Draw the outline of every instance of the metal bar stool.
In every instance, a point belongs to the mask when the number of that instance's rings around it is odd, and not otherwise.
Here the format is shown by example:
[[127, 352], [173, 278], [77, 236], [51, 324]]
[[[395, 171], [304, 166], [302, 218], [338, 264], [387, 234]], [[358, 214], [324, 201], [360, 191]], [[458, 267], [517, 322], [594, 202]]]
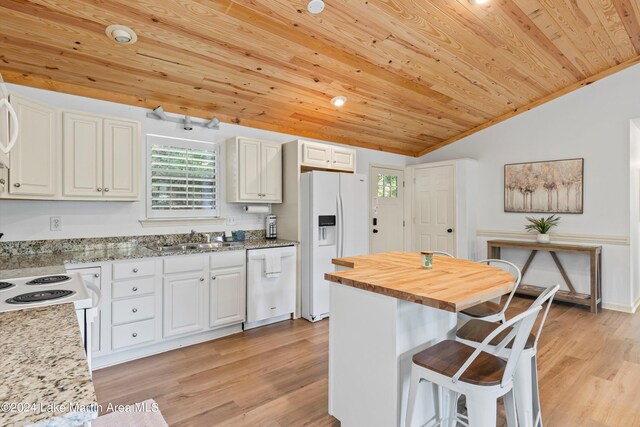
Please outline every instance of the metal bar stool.
[[[465, 394], [467, 402], [469, 427], [495, 427], [497, 416], [497, 397], [504, 397], [506, 413], [509, 426], [517, 426], [517, 419], [513, 391], [513, 375], [538, 313], [542, 307], [533, 307], [501, 325], [492, 332], [475, 348], [454, 340], [445, 340], [414, 355], [412, 364], [409, 395], [405, 425], [411, 427], [419, 383], [426, 380], [431, 383], [434, 390], [435, 424], [429, 425], [454, 425], [458, 418], [456, 404], [459, 394]], [[506, 360], [484, 351], [497, 336], [501, 336], [500, 341], [496, 347], [501, 350], [511, 344], [511, 350]], [[440, 410], [443, 399], [447, 402], [444, 411]]]
[[474, 319], [481, 319], [489, 322], [493, 322], [497, 321], [501, 322], [505, 322], [505, 313], [520, 283], [522, 277], [520, 269], [511, 262], [499, 259], [486, 259], [477, 262], [486, 264], [490, 266], [500, 266], [514, 276], [515, 284], [504, 305], [500, 304], [501, 298], [498, 298], [497, 301], [487, 301], [476, 305], [461, 311], [458, 315], [458, 319], [462, 321], [468, 321]]
[[[543, 316], [535, 334], [530, 334], [526, 341], [519, 363], [514, 374], [514, 393], [519, 425], [525, 427], [542, 427], [542, 423], [537, 370], [537, 344], [552, 302], [561, 285], [556, 285], [547, 289], [530, 305], [529, 310], [536, 308], [543, 309]], [[457, 331], [455, 340], [478, 349], [484, 342], [486, 338], [496, 330], [501, 327], [500, 323], [475, 319], [468, 322]], [[502, 336], [498, 335], [485, 347], [485, 351], [503, 358], [508, 358], [513, 350], [509, 345], [499, 348]]]

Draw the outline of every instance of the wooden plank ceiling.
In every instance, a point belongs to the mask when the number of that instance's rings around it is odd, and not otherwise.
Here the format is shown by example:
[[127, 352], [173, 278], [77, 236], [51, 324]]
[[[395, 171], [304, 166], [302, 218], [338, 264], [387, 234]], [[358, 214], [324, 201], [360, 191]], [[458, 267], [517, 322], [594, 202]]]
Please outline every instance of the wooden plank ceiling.
[[[0, 1], [0, 68], [7, 81], [152, 108], [160, 104], [168, 111], [203, 117], [217, 115], [222, 121], [415, 156], [421, 155], [640, 61], [640, 0], [491, 0], [487, 5], [475, 6], [463, 0], [326, 0], [325, 11], [315, 16], [306, 12], [306, 0], [41, 0], [19, 1]], [[104, 35], [108, 24], [130, 25], [140, 38], [135, 45], [117, 45]], [[337, 94], [349, 97], [344, 107], [335, 108], [328, 101]]]

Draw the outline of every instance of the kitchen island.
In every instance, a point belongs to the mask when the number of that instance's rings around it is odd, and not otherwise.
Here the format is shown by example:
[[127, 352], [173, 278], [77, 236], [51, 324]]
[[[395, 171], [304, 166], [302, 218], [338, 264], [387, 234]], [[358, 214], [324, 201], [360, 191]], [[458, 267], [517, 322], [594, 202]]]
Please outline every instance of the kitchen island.
[[[331, 282], [329, 358], [329, 413], [338, 419], [343, 427], [360, 426], [376, 427], [403, 426], [412, 355], [444, 339], [454, 337], [457, 320], [457, 312], [508, 293], [513, 289], [514, 279], [509, 273], [497, 268], [465, 260], [436, 256], [431, 271], [421, 268], [419, 253], [390, 252], [370, 255], [333, 259], [338, 271], [325, 273], [325, 279]], [[433, 417], [431, 387], [420, 387], [414, 425], [421, 425]]]

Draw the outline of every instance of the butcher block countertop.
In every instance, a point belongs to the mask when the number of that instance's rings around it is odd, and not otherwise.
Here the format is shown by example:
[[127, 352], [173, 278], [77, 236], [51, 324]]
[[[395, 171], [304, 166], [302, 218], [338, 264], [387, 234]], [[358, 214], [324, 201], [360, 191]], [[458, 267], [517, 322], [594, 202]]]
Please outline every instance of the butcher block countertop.
[[421, 268], [420, 253], [396, 252], [388, 252], [361, 256], [338, 258], [332, 260], [333, 264], [350, 269], [325, 273], [325, 279], [340, 284], [452, 312], [457, 312], [505, 294], [511, 291], [514, 285], [514, 277], [504, 270], [475, 262], [434, 255], [433, 268], [429, 270]]

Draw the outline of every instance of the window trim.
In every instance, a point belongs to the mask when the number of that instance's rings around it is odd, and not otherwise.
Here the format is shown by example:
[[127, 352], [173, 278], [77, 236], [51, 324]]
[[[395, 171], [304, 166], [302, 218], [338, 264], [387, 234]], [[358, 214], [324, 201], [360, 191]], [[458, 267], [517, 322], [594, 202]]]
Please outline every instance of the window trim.
[[[153, 134], [146, 134], [146, 156], [145, 187], [146, 209], [146, 218], [150, 220], [167, 219], [179, 219], [220, 218], [220, 192], [221, 182], [220, 143], [157, 135]], [[162, 145], [209, 150], [214, 151], [216, 160], [215, 179], [216, 183], [214, 192], [216, 203], [216, 208], [211, 210], [199, 210], [195, 209], [187, 210], [161, 210], [153, 211], [152, 207], [151, 180], [151, 154], [153, 145]]]

